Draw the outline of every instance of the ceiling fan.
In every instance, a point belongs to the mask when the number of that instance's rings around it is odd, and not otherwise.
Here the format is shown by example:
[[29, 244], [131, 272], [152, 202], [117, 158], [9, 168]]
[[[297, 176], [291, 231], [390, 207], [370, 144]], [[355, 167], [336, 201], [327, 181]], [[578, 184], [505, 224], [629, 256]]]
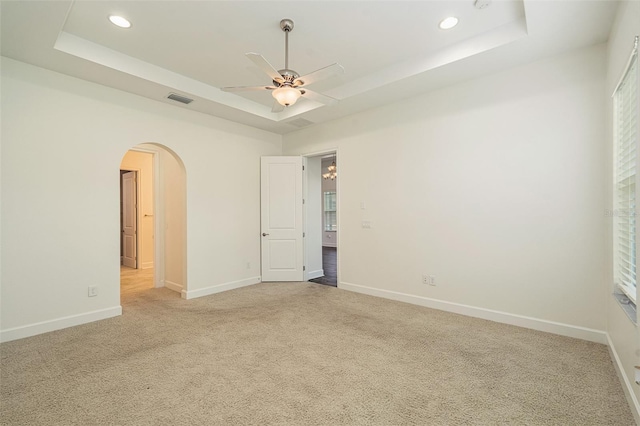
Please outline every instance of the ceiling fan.
[[337, 102], [337, 99], [310, 90], [305, 87], [321, 80], [345, 73], [343, 67], [336, 63], [302, 76], [295, 71], [288, 68], [288, 34], [293, 30], [294, 24], [291, 19], [282, 19], [279, 26], [285, 34], [285, 69], [277, 70], [261, 55], [257, 53], [246, 53], [247, 57], [267, 74], [272, 80], [273, 85], [267, 86], [252, 86], [224, 87], [220, 89], [227, 92], [254, 91], [268, 90], [272, 91], [272, 95], [276, 100], [272, 108], [272, 112], [282, 112], [285, 107], [293, 105], [301, 96], [315, 101], [329, 105]]

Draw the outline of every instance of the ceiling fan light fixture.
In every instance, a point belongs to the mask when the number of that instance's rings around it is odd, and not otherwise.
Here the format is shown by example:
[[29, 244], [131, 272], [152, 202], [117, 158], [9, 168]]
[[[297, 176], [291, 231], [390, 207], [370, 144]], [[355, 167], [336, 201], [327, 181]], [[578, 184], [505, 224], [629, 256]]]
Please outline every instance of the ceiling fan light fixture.
[[289, 86], [282, 86], [272, 91], [272, 95], [280, 105], [286, 106], [290, 106], [296, 103], [296, 101], [300, 98], [301, 94], [299, 90]]
[[445, 30], [451, 29], [457, 25], [459, 21], [456, 17], [451, 16], [442, 20], [439, 24], [439, 28]]
[[130, 28], [131, 26], [131, 22], [125, 18], [121, 16], [115, 15], [110, 15], [108, 19], [112, 23], [117, 26], [121, 28]]

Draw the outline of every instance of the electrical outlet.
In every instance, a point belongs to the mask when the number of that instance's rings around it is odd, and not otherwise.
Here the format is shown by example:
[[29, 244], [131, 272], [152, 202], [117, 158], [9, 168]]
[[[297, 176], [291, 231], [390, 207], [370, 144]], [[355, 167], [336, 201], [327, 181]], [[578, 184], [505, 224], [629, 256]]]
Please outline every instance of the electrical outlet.
[[96, 286], [89, 286], [88, 289], [88, 297], [94, 297], [98, 295], [98, 287]]
[[430, 282], [429, 275], [423, 274], [422, 277], [422, 283], [426, 285], [430, 284]]
[[363, 221], [362, 224], [362, 228], [367, 229], [371, 229], [372, 225], [371, 227], [371, 222], [369, 221]]
[[246, 269], [251, 269], [251, 264], [252, 263], [248, 262], [246, 264]]

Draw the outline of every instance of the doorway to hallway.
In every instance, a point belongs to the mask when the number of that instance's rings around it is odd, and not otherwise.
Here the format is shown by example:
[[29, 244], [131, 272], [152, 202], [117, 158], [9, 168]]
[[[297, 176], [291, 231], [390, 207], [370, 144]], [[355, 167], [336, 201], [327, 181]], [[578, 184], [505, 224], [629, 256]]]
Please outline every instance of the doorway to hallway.
[[[121, 302], [129, 301], [133, 302], [144, 294], [149, 294], [157, 288], [165, 287], [183, 296], [187, 292], [186, 269], [186, 170], [182, 161], [176, 154], [165, 146], [153, 143], [138, 144], [126, 152], [121, 161], [120, 168], [121, 237], [120, 286]], [[128, 179], [128, 184], [123, 184], [123, 179]]]
[[155, 219], [154, 215], [155, 195], [153, 182], [154, 172], [154, 159], [152, 153], [129, 150], [121, 160], [120, 169], [120, 217], [121, 247], [120, 286], [121, 300], [138, 296], [143, 292], [154, 288], [154, 257]]
[[328, 151], [306, 156], [305, 210], [306, 230], [305, 249], [307, 280], [311, 282], [337, 287], [338, 279], [338, 210], [337, 151]]

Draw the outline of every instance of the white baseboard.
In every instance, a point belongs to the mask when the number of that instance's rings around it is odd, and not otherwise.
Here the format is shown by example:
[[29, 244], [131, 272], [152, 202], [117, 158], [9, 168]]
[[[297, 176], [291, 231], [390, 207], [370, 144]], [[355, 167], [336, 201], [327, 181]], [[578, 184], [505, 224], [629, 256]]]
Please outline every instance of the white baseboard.
[[311, 271], [306, 273], [306, 277], [305, 281], [306, 281], [324, 276], [324, 272], [323, 269], [319, 269], [321, 270]]
[[141, 263], [141, 269], [152, 269], [154, 266], [154, 262], [152, 261], [150, 262], [145, 262]]
[[440, 310], [517, 326], [585, 340], [603, 344], [607, 344], [607, 334], [603, 331], [529, 317], [498, 311], [429, 298], [359, 285], [340, 281], [338, 287], [342, 289], [422, 306]]
[[122, 314], [122, 306], [116, 306], [110, 308], [59, 318], [4, 330], [0, 330], [0, 342], [6, 342], [33, 336], [44, 333], [92, 322], [117, 316]]
[[261, 277], [258, 276], [232, 282], [215, 285], [208, 287], [198, 289], [190, 290], [181, 290], [182, 298], [187, 299], [191, 299], [201, 297], [234, 289], [259, 283], [261, 282]]
[[632, 385], [626, 374], [623, 366], [612, 341], [607, 332], [607, 341], [610, 354], [618, 376], [620, 380], [626, 397], [637, 424], [640, 425], [640, 404], [634, 393]]
[[182, 293], [183, 289], [183, 287], [181, 284], [175, 283], [171, 281], [167, 280], [164, 281], [164, 286], [169, 289], [175, 291], [179, 293]]

